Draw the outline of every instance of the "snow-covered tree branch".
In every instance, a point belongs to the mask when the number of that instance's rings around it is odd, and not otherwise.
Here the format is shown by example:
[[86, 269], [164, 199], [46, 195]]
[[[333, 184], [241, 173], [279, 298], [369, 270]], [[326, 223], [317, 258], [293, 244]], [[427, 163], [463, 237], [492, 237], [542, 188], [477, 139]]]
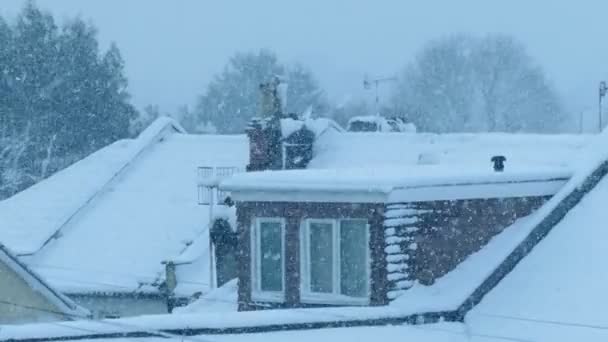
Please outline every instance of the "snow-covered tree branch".
[[559, 97], [541, 69], [526, 52], [524, 46], [511, 37], [502, 35], [491, 35], [481, 38], [464, 35], [454, 35], [429, 42], [413, 62], [405, 68], [393, 92], [392, 105], [395, 112], [405, 115], [422, 131], [447, 132], [501, 131], [514, 132], [555, 132], [565, 129], [563, 125], [567, 118]]

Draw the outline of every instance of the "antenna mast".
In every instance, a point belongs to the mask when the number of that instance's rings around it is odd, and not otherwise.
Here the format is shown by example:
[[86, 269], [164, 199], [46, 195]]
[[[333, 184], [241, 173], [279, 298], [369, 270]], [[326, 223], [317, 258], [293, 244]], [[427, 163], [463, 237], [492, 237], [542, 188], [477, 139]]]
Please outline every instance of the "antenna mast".
[[374, 87], [375, 93], [375, 102], [376, 116], [380, 116], [380, 107], [379, 90], [379, 86], [384, 83], [393, 82], [397, 80], [397, 76], [381, 77], [371, 78], [370, 80], [366, 74], [363, 81], [363, 85], [364, 89], [368, 90]]

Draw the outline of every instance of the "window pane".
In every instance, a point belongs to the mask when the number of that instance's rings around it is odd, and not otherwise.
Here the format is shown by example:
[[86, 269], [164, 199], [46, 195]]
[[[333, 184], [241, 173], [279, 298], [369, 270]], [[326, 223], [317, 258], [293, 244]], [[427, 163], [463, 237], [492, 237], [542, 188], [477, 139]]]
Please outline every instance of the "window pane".
[[363, 297], [367, 295], [368, 274], [367, 273], [367, 254], [368, 250], [367, 239], [367, 222], [363, 220], [343, 220], [340, 224], [340, 245], [341, 249], [340, 253], [341, 279], [341, 294], [356, 297]]
[[310, 223], [309, 229], [310, 237], [310, 288], [311, 292], [333, 293], [333, 225], [329, 223]]
[[283, 277], [282, 270], [282, 226], [280, 222], [261, 222], [260, 227], [260, 250], [261, 266], [260, 273], [261, 277], [260, 282], [260, 289], [263, 291], [282, 291], [282, 281]]

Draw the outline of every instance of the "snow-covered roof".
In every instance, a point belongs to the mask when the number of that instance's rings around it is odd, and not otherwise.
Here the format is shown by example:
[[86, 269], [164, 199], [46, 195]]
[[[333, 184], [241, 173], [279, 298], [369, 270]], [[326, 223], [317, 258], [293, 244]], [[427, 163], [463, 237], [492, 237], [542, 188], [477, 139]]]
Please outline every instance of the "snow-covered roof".
[[[252, 334], [213, 336], [227, 340], [265, 340], [303, 339], [332, 340], [382, 337], [434, 341], [555, 340], [606, 340], [606, 320], [604, 316], [606, 275], [602, 274], [606, 235], [602, 226], [605, 216], [602, 205], [608, 192], [607, 179], [594, 190], [502, 281], [466, 318], [466, 324], [451, 323], [411, 326], [368, 327], [285, 332], [266, 334]], [[552, 204], [562, 201], [566, 193], [577, 187], [581, 177], [590, 176], [588, 171], [575, 174], [564, 188], [546, 205], [530, 217], [519, 221], [494, 238], [487, 246], [428, 288], [413, 287], [411, 294], [437, 299], [423, 303], [403, 296], [386, 307], [270, 310], [224, 314], [153, 316], [119, 320], [114, 327], [110, 321], [98, 322], [78, 322], [63, 326], [40, 325], [23, 327], [12, 327], [0, 330], [0, 338], [27, 338], [88, 334], [90, 330], [115, 332], [132, 329], [167, 329], [200, 327], [221, 329], [246, 326], [273, 328], [281, 324], [297, 323], [306, 326], [311, 322], [323, 322], [369, 318], [396, 317], [449, 307], [460, 302], [508, 254], [512, 247], [521, 241]], [[544, 168], [554, 171], [573, 168], [578, 162], [577, 154], [586, 154], [581, 148], [589, 137], [541, 137], [535, 142], [534, 135], [522, 138], [481, 135], [450, 144], [450, 136], [437, 137], [433, 142], [410, 144], [411, 149], [402, 149], [409, 144], [378, 134], [378, 148], [367, 147], [373, 140], [364, 133], [355, 133], [364, 142], [347, 147], [356, 139], [348, 133], [331, 143], [344, 153], [333, 162], [326, 159], [333, 151], [317, 151], [315, 167], [328, 168], [330, 173], [341, 167], [365, 166], [375, 163], [403, 167], [409, 164], [417, 164], [421, 151], [426, 151], [430, 144], [433, 149], [426, 161], [458, 167], [464, 164], [482, 165], [484, 171], [489, 168], [488, 160], [498, 145], [508, 158], [506, 174], [512, 171], [512, 163]], [[400, 153], [378, 153], [389, 147], [392, 140]], [[603, 142], [597, 150], [605, 151]]]
[[588, 135], [553, 135], [490, 133], [468, 134], [392, 133], [360, 132], [360, 133], [347, 132], [338, 134], [326, 134], [319, 137], [315, 143], [312, 159], [308, 168], [343, 168], [400, 166], [423, 164], [476, 165], [486, 168], [492, 156], [501, 155], [507, 157], [506, 168], [509, 169], [511, 165], [518, 166], [542, 165], [549, 166], [568, 166], [576, 164], [579, 153], [583, 147], [587, 145], [592, 136]]
[[0, 241], [11, 248], [18, 255], [32, 254], [39, 250], [61, 227], [71, 220], [73, 214], [84, 208], [109, 182], [120, 174], [138, 154], [142, 153], [145, 148], [153, 143], [154, 139], [170, 131], [183, 131], [179, 124], [168, 118], [160, 118], [147, 128], [136, 140], [121, 140], [99, 150], [58, 173], [7, 199], [0, 201], [0, 222], [3, 228], [0, 232]]
[[86, 318], [90, 315], [89, 311], [79, 306], [46, 283], [41, 277], [31, 270], [8, 250], [4, 245], [0, 244], [0, 262], [8, 266], [14, 272], [33, 290], [41, 294], [50, 304], [54, 306], [54, 312], [63, 314], [67, 320], [82, 318]]
[[604, 223], [608, 221], [608, 213], [605, 209], [605, 204], [608, 199], [608, 179], [605, 175], [608, 162], [608, 154], [604, 147], [608, 141], [608, 131], [604, 131], [584, 153], [586, 157], [570, 182], [557, 198], [541, 208], [538, 219], [531, 223], [538, 226], [540, 219], [558, 209], [559, 202], [567, 201], [569, 193], [582, 189], [588, 178], [594, 178], [593, 182], [599, 181], [550, 231], [483, 299], [477, 306], [467, 314], [467, 322], [480, 333], [486, 333], [507, 335], [517, 339], [540, 340], [568, 340], [603, 341], [608, 339], [608, 319], [604, 313], [608, 300], [605, 291], [608, 281], [608, 274], [604, 272], [605, 261], [608, 257], [608, 233]]
[[[118, 142], [90, 156], [9, 200], [9, 204], [0, 201], [0, 217], [12, 209], [21, 211], [21, 215], [10, 215], [6, 229], [0, 230], [0, 241], [7, 241], [7, 245], [15, 245], [21, 254], [35, 253], [24, 258], [27, 263], [61, 291], [68, 293], [156, 291], [149, 285], [160, 281], [164, 275], [162, 261], [178, 257], [195, 240], [207, 240], [208, 209], [197, 202], [197, 166], [232, 166], [243, 168], [248, 160], [248, 146], [245, 136], [188, 135], [169, 119], [156, 122], [137, 139]], [[208, 264], [198, 271], [208, 275]]]
[[347, 202], [395, 202], [481, 198], [536, 196], [552, 195], [564, 185], [571, 173], [568, 168], [560, 167], [529, 168], [515, 167], [503, 172], [495, 172], [488, 164], [482, 169], [474, 165], [470, 167], [456, 167], [437, 165], [420, 165], [400, 168], [392, 167], [377, 168], [372, 166], [368, 168], [344, 169], [316, 169], [254, 172], [238, 174], [223, 181], [219, 188], [233, 192], [233, 197], [237, 200], [278, 201]]
[[[352, 192], [357, 192], [366, 197], [366, 201], [382, 200], [391, 189], [399, 187], [426, 186], [445, 184], [516, 181], [534, 181], [543, 180], [541, 187], [550, 186], [530, 194], [553, 194], [564, 183], [562, 178], [568, 178], [570, 173], [567, 169], [577, 163], [579, 153], [592, 137], [587, 135], [553, 135], [490, 133], [470, 134], [353, 133], [331, 130], [317, 136], [313, 151], [313, 157], [306, 170], [299, 171], [242, 174], [221, 183], [224, 188], [241, 192], [265, 192], [268, 196], [271, 192], [290, 191], [308, 192], [306, 201], [318, 195], [313, 191], [334, 192], [350, 193], [347, 198], [353, 199]], [[491, 158], [497, 155], [506, 156], [506, 171], [501, 174], [492, 173]], [[285, 119], [282, 123], [285, 130], [292, 131], [299, 129], [303, 123]], [[509, 189], [525, 196], [526, 190], [534, 190], [534, 186], [525, 186], [523, 190], [511, 185]], [[493, 187], [479, 191], [497, 193], [505, 189]], [[559, 181], [548, 184], [546, 180], [559, 177]], [[434, 196], [440, 198], [448, 195], [435, 192]], [[460, 188], [458, 197], [466, 196]], [[334, 200], [346, 199], [334, 196]], [[412, 190], [408, 189], [407, 194], [413, 194]], [[478, 196], [474, 193], [468, 196]]]
[[305, 127], [310, 130], [318, 137], [322, 135], [327, 131], [340, 132], [344, 131], [336, 122], [330, 119], [326, 118], [318, 118], [314, 119], [310, 118], [302, 120], [297, 120], [290, 118], [285, 118], [280, 120], [281, 132], [283, 137], [287, 137], [299, 130]]
[[[608, 221], [608, 213], [605, 209], [605, 204], [608, 199], [608, 179], [605, 179], [572, 210], [531, 253], [522, 260], [482, 301], [467, 317], [480, 329], [503, 333], [507, 330], [511, 335], [525, 327], [528, 331], [525, 336], [550, 340], [571, 340], [588, 335], [588, 340], [599, 332], [592, 329], [575, 329], [574, 324], [608, 327], [608, 319], [605, 314], [608, 299], [605, 294], [608, 283], [608, 273], [604, 271], [605, 261], [608, 257], [608, 233], [604, 223]], [[531, 327], [525, 320], [538, 320], [560, 322], [566, 322], [570, 326], [536, 325]], [[499, 317], [515, 317], [521, 320], [506, 320]], [[608, 333], [603, 332], [604, 339], [608, 337]]]

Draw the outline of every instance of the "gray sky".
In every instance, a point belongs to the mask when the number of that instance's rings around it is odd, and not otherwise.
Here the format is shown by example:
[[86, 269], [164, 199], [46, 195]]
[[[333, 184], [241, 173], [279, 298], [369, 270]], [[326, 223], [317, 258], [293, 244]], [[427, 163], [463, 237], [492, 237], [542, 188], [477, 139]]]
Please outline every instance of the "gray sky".
[[[608, 1], [512, 0], [409, 1], [405, 0], [308, 0], [304, 1], [258, 0], [227, 0], [217, 1], [195, 0], [36, 0], [38, 5], [53, 12], [60, 19], [79, 15], [92, 21], [99, 28], [99, 37], [104, 47], [115, 40], [123, 54], [135, 104], [140, 107], [149, 104], [159, 104], [163, 110], [170, 111], [183, 104], [192, 105], [215, 73], [220, 72], [229, 56], [240, 50], [271, 48], [286, 62], [301, 61], [314, 71], [331, 98], [338, 101], [348, 96], [365, 96], [361, 83], [364, 74], [387, 75], [399, 70], [408, 62], [427, 40], [451, 33], [506, 33], [514, 35], [526, 44], [529, 52], [542, 65], [576, 112], [588, 106], [590, 112], [596, 109], [597, 81], [608, 76]], [[23, 6], [24, 0], [0, 0], [0, 14], [11, 17]]]

